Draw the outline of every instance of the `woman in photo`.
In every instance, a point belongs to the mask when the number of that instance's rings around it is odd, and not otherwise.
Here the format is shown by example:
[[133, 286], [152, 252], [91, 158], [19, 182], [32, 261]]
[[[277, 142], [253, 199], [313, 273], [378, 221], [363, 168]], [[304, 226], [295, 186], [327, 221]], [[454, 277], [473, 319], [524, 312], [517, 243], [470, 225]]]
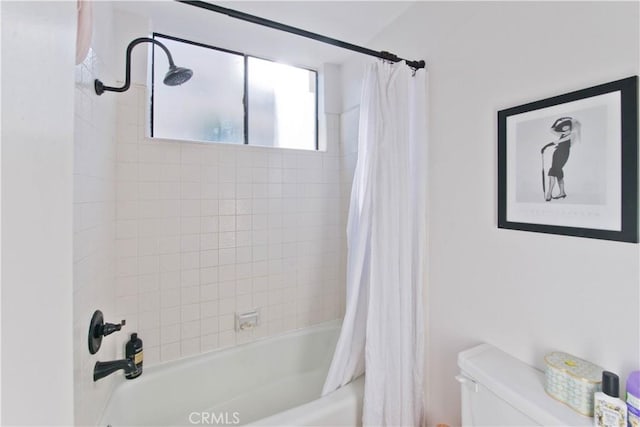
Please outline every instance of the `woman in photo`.
[[[548, 189], [545, 195], [545, 199], [547, 202], [553, 199], [562, 199], [566, 197], [565, 189], [564, 174], [563, 168], [568, 160], [571, 147], [580, 140], [580, 122], [570, 117], [561, 117], [556, 120], [551, 127], [551, 131], [558, 135], [558, 140], [550, 143], [544, 146], [541, 151], [544, 152], [547, 147], [556, 146], [552, 158], [552, 164], [548, 171]], [[559, 191], [558, 195], [553, 196], [553, 191], [557, 181]]]

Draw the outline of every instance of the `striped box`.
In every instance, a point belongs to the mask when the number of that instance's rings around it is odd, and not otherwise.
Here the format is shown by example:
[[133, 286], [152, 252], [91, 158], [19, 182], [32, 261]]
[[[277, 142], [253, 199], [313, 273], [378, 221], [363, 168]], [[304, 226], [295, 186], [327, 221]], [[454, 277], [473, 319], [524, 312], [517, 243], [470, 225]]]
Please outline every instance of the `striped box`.
[[601, 390], [602, 373], [604, 369], [592, 363], [563, 352], [553, 352], [545, 355], [545, 390], [552, 397], [567, 405], [580, 414], [592, 417], [594, 412], [594, 393]]

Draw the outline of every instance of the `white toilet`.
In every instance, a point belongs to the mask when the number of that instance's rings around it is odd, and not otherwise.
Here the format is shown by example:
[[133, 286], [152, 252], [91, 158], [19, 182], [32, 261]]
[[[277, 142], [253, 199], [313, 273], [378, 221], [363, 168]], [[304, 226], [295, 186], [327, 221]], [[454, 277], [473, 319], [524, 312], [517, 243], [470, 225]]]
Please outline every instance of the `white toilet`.
[[458, 365], [461, 372], [456, 378], [461, 384], [462, 410], [462, 426], [507, 426], [511, 427], [538, 426], [593, 426], [593, 419], [576, 413], [567, 406], [553, 399], [544, 391], [544, 373], [532, 367], [488, 344], [481, 344], [458, 354]]

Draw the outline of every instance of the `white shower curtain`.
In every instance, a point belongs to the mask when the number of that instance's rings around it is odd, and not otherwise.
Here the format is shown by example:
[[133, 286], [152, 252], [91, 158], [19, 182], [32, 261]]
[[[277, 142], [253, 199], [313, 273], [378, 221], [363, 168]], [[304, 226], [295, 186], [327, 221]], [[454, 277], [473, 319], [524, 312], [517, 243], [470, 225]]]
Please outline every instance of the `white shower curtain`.
[[423, 418], [424, 323], [422, 305], [422, 290], [425, 283], [426, 220], [426, 71], [422, 69], [415, 72], [404, 63], [391, 64], [379, 61], [369, 65], [365, 76], [360, 107], [358, 158], [353, 182], [347, 230], [348, 248], [346, 312], [336, 350], [323, 390], [326, 394], [347, 383], [364, 372], [366, 366], [363, 424], [367, 426], [421, 426]]

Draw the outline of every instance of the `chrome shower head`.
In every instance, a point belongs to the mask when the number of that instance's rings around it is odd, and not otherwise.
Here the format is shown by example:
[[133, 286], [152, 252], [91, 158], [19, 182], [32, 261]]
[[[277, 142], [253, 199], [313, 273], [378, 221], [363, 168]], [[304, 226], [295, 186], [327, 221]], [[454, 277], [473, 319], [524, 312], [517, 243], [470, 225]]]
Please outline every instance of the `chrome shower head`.
[[180, 85], [184, 83], [190, 79], [193, 75], [193, 71], [190, 69], [176, 66], [172, 64], [168, 72], [167, 72], [163, 81], [164, 84], [170, 86], [175, 86]]

